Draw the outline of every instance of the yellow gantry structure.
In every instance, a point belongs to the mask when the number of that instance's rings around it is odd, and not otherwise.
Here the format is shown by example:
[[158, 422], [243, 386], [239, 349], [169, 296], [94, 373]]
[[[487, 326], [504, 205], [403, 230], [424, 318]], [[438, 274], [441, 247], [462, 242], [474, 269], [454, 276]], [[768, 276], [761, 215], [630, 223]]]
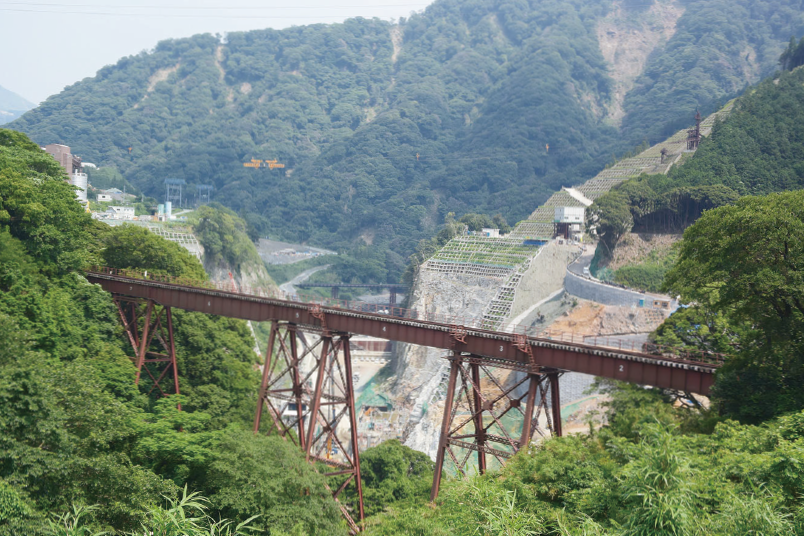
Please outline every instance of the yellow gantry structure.
[[273, 169], [284, 168], [286, 165], [279, 163], [277, 159], [269, 160], [261, 160], [252, 158], [250, 162], [243, 163], [243, 166], [246, 167], [258, 169], [265, 168]]

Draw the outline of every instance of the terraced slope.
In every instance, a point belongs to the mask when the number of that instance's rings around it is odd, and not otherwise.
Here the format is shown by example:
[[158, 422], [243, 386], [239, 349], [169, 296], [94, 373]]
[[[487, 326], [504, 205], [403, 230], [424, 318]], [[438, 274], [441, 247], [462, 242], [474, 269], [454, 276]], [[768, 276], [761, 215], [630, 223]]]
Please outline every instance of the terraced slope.
[[[596, 176], [574, 189], [593, 201], [614, 187], [631, 178], [637, 177], [644, 173], [653, 174], [665, 174], [686, 155], [693, 154], [686, 149], [687, 129], [678, 132], [666, 140], [653, 146], [636, 156], [618, 161], [615, 165], [602, 171]], [[518, 238], [550, 237], [553, 231], [554, 206], [580, 207], [585, 205], [563, 190], [556, 193], [530, 215], [527, 220], [519, 222], [508, 237]], [[731, 101], [719, 111], [708, 116], [701, 124], [701, 131], [703, 136], [709, 135], [716, 120], [728, 116], [735, 101]], [[661, 152], [664, 149], [668, 150], [666, 156], [662, 161]]]
[[[459, 236], [449, 242], [422, 266], [422, 270], [442, 274], [464, 274], [498, 278], [502, 281], [495, 296], [483, 311], [484, 326], [490, 329], [498, 329], [510, 315], [516, 292], [533, 259], [539, 254], [539, 247], [523, 245], [525, 239], [547, 239], [553, 236], [554, 207], [584, 207], [622, 182], [645, 173], [652, 174], [666, 174], [677, 162], [694, 152], [687, 150], [687, 130], [683, 129], [662, 142], [633, 157], [623, 159], [584, 183], [571, 189], [565, 188], [555, 193], [525, 220], [518, 223], [511, 233], [502, 238], [491, 238], [479, 236]], [[709, 135], [716, 120], [727, 116], [733, 105], [733, 100], [719, 111], [709, 116], [701, 123], [702, 136]], [[666, 150], [666, 155], [662, 159], [662, 150]]]

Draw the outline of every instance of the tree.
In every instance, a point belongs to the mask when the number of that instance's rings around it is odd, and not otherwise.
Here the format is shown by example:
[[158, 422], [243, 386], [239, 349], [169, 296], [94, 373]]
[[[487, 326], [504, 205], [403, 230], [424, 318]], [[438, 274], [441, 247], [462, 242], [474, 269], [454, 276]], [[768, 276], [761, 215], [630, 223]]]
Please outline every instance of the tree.
[[[412, 504], [422, 504], [428, 500], [433, 477], [434, 464], [427, 455], [403, 445], [397, 440], [389, 440], [360, 454], [361, 475], [363, 480], [364, 501], [366, 515], [373, 515], [399, 503]], [[347, 492], [348, 501], [356, 505], [356, 490], [350, 487]]]
[[90, 217], [76, 201], [73, 187], [66, 183], [64, 171], [51, 156], [46, 154], [21, 133], [0, 128], [0, 228], [19, 240], [48, 273], [61, 274], [81, 268], [91, 260], [93, 248], [84, 230], [93, 225]]
[[614, 190], [603, 196], [592, 205], [587, 215], [587, 227], [593, 229], [605, 247], [605, 255], [609, 256], [622, 235], [630, 231], [633, 224], [633, 217], [629, 209], [629, 200], [627, 196], [618, 190]]
[[804, 36], [797, 44], [794, 37], [791, 37], [790, 42], [786, 50], [784, 51], [779, 60], [779, 64], [783, 69], [792, 71], [794, 69], [804, 64]]
[[[705, 304], [734, 325], [750, 325], [754, 328], [741, 338], [739, 351], [718, 376], [715, 392], [728, 413], [749, 421], [765, 419], [778, 413], [804, 407], [804, 395], [800, 388], [804, 375], [804, 239], [804, 192], [798, 191], [759, 197], [744, 197], [732, 206], [721, 207], [707, 212], [685, 232], [677, 264], [667, 273], [665, 289], [681, 296], [684, 301]], [[752, 403], [746, 405], [746, 396]]]
[[215, 447], [215, 459], [211, 462], [207, 476], [203, 483], [210, 494], [210, 501], [214, 508], [224, 516], [239, 522], [243, 521], [251, 515], [258, 514], [259, 518], [253, 521], [254, 526], [263, 530], [292, 532], [299, 525], [306, 534], [346, 535], [345, 523], [336, 504], [325, 487], [325, 479], [306, 462], [304, 456], [293, 444], [275, 436], [256, 435], [252, 432], [230, 429]]
[[106, 266], [114, 268], [147, 270], [155, 274], [169, 275], [203, 281], [207, 279], [206, 273], [198, 260], [178, 244], [164, 239], [144, 228], [129, 224], [126, 224], [109, 229], [103, 237], [103, 261]]
[[209, 206], [202, 206], [196, 212], [197, 220], [194, 224], [194, 231], [204, 248], [206, 258], [213, 262], [224, 261], [235, 268], [250, 262], [260, 265], [262, 261], [259, 257], [248, 233], [249, 229], [245, 221], [239, 217], [231, 210], [226, 208], [218, 203], [213, 203]]
[[658, 344], [672, 348], [692, 348], [709, 352], [728, 354], [739, 350], [741, 343], [745, 340], [747, 329], [739, 329], [730, 323], [727, 314], [715, 312], [705, 305], [698, 304], [678, 309], [653, 332], [651, 336], [652, 340]]

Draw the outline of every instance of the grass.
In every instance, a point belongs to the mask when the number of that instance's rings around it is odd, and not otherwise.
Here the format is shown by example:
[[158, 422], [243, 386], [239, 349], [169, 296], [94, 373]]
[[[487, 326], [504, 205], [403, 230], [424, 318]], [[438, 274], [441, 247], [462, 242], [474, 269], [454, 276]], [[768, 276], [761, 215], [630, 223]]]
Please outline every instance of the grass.
[[611, 277], [614, 282], [636, 289], [651, 292], [661, 292], [661, 288], [667, 271], [673, 266], [677, 256], [677, 248], [674, 248], [661, 254], [656, 251], [652, 251], [647, 259], [641, 263], [634, 265], [628, 265], [621, 267], [612, 273]]

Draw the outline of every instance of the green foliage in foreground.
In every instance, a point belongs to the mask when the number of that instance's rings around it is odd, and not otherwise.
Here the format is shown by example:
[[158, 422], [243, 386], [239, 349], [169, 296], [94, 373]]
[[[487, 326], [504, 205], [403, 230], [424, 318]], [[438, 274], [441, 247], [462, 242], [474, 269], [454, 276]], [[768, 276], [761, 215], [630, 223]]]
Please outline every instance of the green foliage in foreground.
[[[153, 241], [153, 251], [137, 252], [138, 234], [125, 227], [112, 230], [97, 226], [78, 208], [57, 167], [37, 168], [39, 149], [1, 132], [0, 205], [8, 214], [28, 214], [44, 224], [32, 229], [22, 217], [0, 221], [0, 535], [85, 535], [98, 533], [159, 535], [248, 534], [251, 526], [272, 536], [345, 535], [347, 531], [321, 477], [288, 441], [249, 432], [257, 377], [249, 332], [242, 322], [177, 311], [177, 345], [183, 397], [152, 399], [133, 385], [134, 370], [109, 296], [82, 278], [79, 263], [105, 261], [182, 276], [199, 270], [196, 260], [164, 241]], [[790, 409], [796, 410], [759, 426], [741, 425], [704, 411], [674, 410], [667, 396], [637, 387], [612, 388], [608, 425], [590, 435], [551, 440], [518, 455], [499, 473], [447, 484], [437, 506], [425, 504], [432, 466], [426, 457], [392, 441], [364, 452], [367, 497], [371, 498], [368, 534], [605, 535], [727, 536], [735, 534], [804, 535], [804, 413], [800, 413], [801, 332], [804, 325], [799, 268], [804, 262], [804, 192], [747, 199], [707, 213], [687, 231], [678, 264], [667, 280], [682, 296], [699, 304], [666, 332], [687, 344], [736, 345], [738, 352], [717, 380], [718, 407], [745, 420], [761, 420]], [[51, 192], [37, 204], [31, 201], [32, 183]], [[202, 490], [208, 502], [188, 490]]]
[[[390, 505], [423, 505], [428, 500], [433, 478], [434, 464], [427, 455], [403, 445], [397, 440], [389, 440], [362, 453], [360, 466], [363, 483], [365, 510], [367, 517], [381, 512]], [[346, 501], [356, 506], [356, 490], [351, 486], [346, 493]]]
[[[139, 269], [181, 277], [205, 277], [199, 262], [179, 246], [129, 225], [113, 228], [92, 221], [76, 201], [58, 165], [20, 134], [0, 129], [0, 536], [60, 534], [131, 533], [186, 534], [161, 522], [176, 508], [180, 487], [213, 492], [206, 514], [220, 520], [222, 511], [234, 511], [231, 524], [199, 522], [204, 531], [191, 534], [223, 534], [264, 509], [274, 534], [297, 529], [305, 533], [346, 534], [336, 506], [324, 489], [322, 478], [309, 467], [300, 453], [278, 437], [261, 437], [249, 432], [259, 380], [251, 335], [245, 322], [176, 310], [175, 333], [182, 397], [157, 399], [136, 388], [128, 344], [110, 296], [84, 278], [81, 269], [91, 263]], [[266, 487], [255, 489], [253, 513], [233, 509], [224, 492], [242, 487], [234, 475], [215, 468], [234, 466], [229, 454], [234, 445], [253, 455], [248, 470], [264, 475]], [[304, 499], [287, 491], [295, 485], [311, 491]], [[184, 502], [185, 512], [200, 519], [197, 509]], [[167, 501], [169, 508], [153, 510]], [[237, 461], [246, 463], [245, 453]]]
[[520, 535], [603, 536], [732, 536], [737, 534], [804, 535], [804, 514], [802, 498], [804, 486], [804, 413], [795, 413], [760, 426], [745, 426], [727, 420], [713, 426], [709, 414], [673, 408], [661, 393], [623, 385], [609, 390], [612, 397], [608, 414], [609, 425], [592, 434], [550, 440], [516, 456], [499, 472], [447, 483], [435, 506], [396, 506], [369, 521], [368, 536], [414, 535], [421, 536], [461, 535], [506, 536]]
[[684, 233], [678, 261], [666, 278], [666, 288], [687, 302], [695, 302], [703, 313], [727, 321], [730, 332], [737, 333], [731, 350], [732, 358], [718, 375], [715, 394], [723, 411], [744, 421], [757, 422], [777, 414], [804, 408], [804, 322], [804, 200], [804, 190], [758, 197], [744, 197], [734, 205], [708, 211]]
[[[141, 528], [128, 534], [128, 536], [245, 536], [256, 533], [255, 528], [250, 524], [258, 515], [237, 524], [230, 520], [224, 519], [216, 520], [208, 515], [208, 501], [197, 492], [188, 493], [186, 487], [179, 499], [166, 498], [166, 506], [153, 505], [148, 508], [140, 522]], [[109, 533], [95, 532], [87, 525], [87, 517], [97, 510], [97, 506], [84, 507], [75, 506], [72, 510], [49, 521], [48, 535], [57, 536], [99, 536]]]

